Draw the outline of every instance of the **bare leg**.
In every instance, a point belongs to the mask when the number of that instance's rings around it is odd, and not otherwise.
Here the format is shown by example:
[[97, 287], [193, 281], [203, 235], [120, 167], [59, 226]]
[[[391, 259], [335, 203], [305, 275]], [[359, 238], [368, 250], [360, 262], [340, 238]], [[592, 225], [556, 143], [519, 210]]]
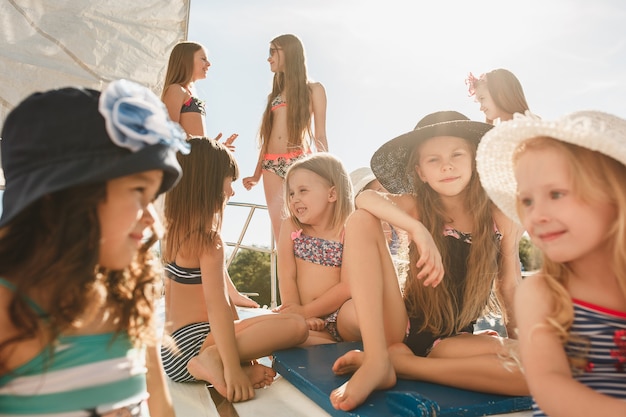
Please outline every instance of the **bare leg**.
[[[380, 221], [369, 213], [358, 209], [349, 218], [346, 227], [342, 269], [342, 274], [347, 274], [353, 302], [355, 306], [364, 347], [363, 361], [349, 381], [331, 393], [330, 400], [334, 407], [345, 411], [353, 409], [365, 401], [368, 395], [375, 390], [389, 388], [395, 384], [396, 377], [387, 349], [388, 345], [402, 341], [408, 320], [401, 294], [396, 273], [382, 229]], [[340, 370], [343, 356], [333, 366], [334, 371]]]
[[[276, 350], [289, 348], [303, 343], [308, 335], [308, 328], [301, 316], [290, 314], [267, 314], [235, 322], [235, 334], [241, 362], [245, 362], [269, 355]], [[187, 366], [188, 371], [197, 379], [211, 382], [219, 393], [227, 399], [223, 365], [214, 343], [213, 335], [209, 334], [198, 356], [191, 359]], [[256, 367], [246, 366], [242, 369], [255, 379], [250, 378], [253, 385], [261, 383], [266, 378], [257, 378], [260, 365]], [[269, 368], [263, 366], [264, 372], [273, 377], [276, 373]]]
[[[504, 343], [498, 338], [492, 336], [467, 334], [445, 339], [438, 344], [426, 358], [415, 356], [409, 348], [402, 343], [391, 346], [389, 350], [392, 361], [399, 377], [409, 379], [426, 381], [459, 388], [504, 395], [529, 395], [529, 391], [520, 369], [511, 359], [507, 360], [511, 346], [515, 341], [504, 339]], [[353, 367], [358, 362], [353, 361]]]
[[262, 173], [266, 201], [271, 222], [273, 235], [275, 240], [279, 238], [280, 227], [282, 220], [282, 212], [284, 203], [283, 194], [283, 187], [284, 179], [273, 173], [265, 170]]

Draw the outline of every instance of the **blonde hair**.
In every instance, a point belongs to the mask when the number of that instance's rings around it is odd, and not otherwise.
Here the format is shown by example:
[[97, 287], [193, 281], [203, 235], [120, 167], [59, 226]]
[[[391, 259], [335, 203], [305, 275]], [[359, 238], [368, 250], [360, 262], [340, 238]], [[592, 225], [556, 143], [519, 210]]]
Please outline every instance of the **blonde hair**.
[[186, 86], [193, 81], [192, 80], [194, 69], [194, 54], [199, 50], [203, 48], [202, 44], [186, 41], [176, 44], [170, 54], [163, 89], [161, 95], [162, 99], [165, 92], [170, 85], [177, 84], [184, 86]]
[[[494, 288], [499, 268], [499, 245], [496, 239], [494, 227], [493, 206], [480, 182], [473, 161], [471, 178], [467, 186], [464, 205], [467, 212], [472, 214], [473, 222], [466, 277], [457, 277], [456, 282], [462, 279], [464, 283], [463, 295], [457, 306], [454, 286], [455, 280], [448, 276], [452, 259], [447, 251], [443, 232], [445, 225], [452, 220], [446, 213], [438, 193], [420, 179], [414, 168], [414, 184], [416, 192], [416, 202], [421, 217], [421, 221], [431, 234], [441, 254], [446, 275], [437, 288], [426, 287], [416, 278], [418, 271], [416, 265], [419, 255], [414, 242], [409, 243], [409, 271], [404, 290], [405, 301], [409, 316], [424, 318], [419, 332], [427, 329], [435, 334], [446, 335], [457, 333], [488, 311], [495, 312], [502, 310]], [[420, 146], [417, 145], [409, 162], [411, 167], [418, 165]], [[466, 140], [474, 162], [477, 143]]]
[[284, 199], [285, 203], [284, 210], [298, 228], [302, 228], [303, 226], [293, 213], [289, 211], [289, 182], [294, 172], [300, 169], [306, 169], [316, 174], [322, 178], [328, 183], [329, 187], [335, 187], [337, 196], [337, 200], [334, 204], [334, 214], [331, 226], [333, 228], [343, 224], [354, 209], [354, 200], [352, 187], [349, 176], [342, 162], [336, 157], [331, 154], [324, 152], [313, 154], [294, 163], [288, 170], [285, 178], [284, 193]]
[[274, 119], [271, 108], [273, 99], [277, 96], [283, 94], [282, 98], [287, 104], [287, 118], [288, 140], [287, 145], [289, 151], [301, 150], [308, 151], [310, 146], [309, 141], [312, 136], [311, 123], [311, 93], [309, 88], [304, 48], [299, 38], [291, 34], [287, 34], [276, 37], [270, 43], [278, 48], [282, 49], [284, 58], [284, 72], [275, 72], [273, 79], [272, 90], [268, 97], [260, 129], [260, 143], [263, 154], [266, 150], [273, 126]]
[[[489, 93], [495, 105], [504, 112], [510, 114], [519, 113], [523, 114], [529, 109], [521, 83], [513, 73], [505, 69], [495, 69], [485, 74], [475, 83], [475, 88], [486, 86]], [[486, 119], [487, 123], [493, 124], [493, 120]]]
[[[626, 245], [626, 185], [623, 180], [626, 176], [626, 166], [614, 159], [599, 152], [547, 137], [536, 137], [523, 142], [514, 155], [514, 163], [525, 152], [529, 150], [541, 151], [547, 149], [555, 149], [566, 158], [572, 182], [574, 195], [585, 203], [608, 203], [615, 206], [617, 215], [606, 239], [611, 243], [612, 260], [611, 266], [618, 280], [622, 292], [626, 297], [626, 259], [623, 254], [623, 249]], [[566, 264], [554, 262], [543, 254], [543, 263], [539, 272], [543, 277], [550, 291], [554, 308], [546, 320], [549, 325], [553, 327], [563, 344], [569, 341], [581, 342], [570, 337], [569, 331], [574, 319], [574, 312], [571, 296], [567, 289], [567, 283], [571, 272]], [[518, 213], [521, 217], [522, 212], [518, 201]]]
[[198, 256], [210, 245], [214, 242], [216, 236], [220, 233], [224, 207], [227, 200], [224, 190], [224, 180], [230, 176], [235, 181], [239, 175], [239, 170], [234, 156], [223, 144], [204, 137], [190, 138], [191, 151], [187, 156], [179, 153], [177, 157], [184, 174], [178, 184], [165, 195], [164, 213], [167, 227], [163, 257], [166, 262], [174, 262], [178, 252], [183, 244], [186, 250], [185, 254], [189, 256]]

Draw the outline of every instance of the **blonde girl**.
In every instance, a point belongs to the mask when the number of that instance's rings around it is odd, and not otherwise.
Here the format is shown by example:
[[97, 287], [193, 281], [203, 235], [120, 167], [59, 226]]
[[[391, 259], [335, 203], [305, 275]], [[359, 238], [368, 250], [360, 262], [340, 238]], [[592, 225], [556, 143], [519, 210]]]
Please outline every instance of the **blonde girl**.
[[594, 415], [626, 415], [626, 262], [624, 256], [626, 226], [626, 120], [602, 112], [584, 111], [570, 114], [553, 121], [543, 121], [530, 117], [517, 117], [513, 122], [504, 123], [485, 136], [478, 150], [478, 168], [481, 180], [494, 201], [508, 216], [522, 223], [534, 243], [544, 254], [541, 270], [525, 279], [515, 296], [515, 309], [518, 320], [520, 357], [534, 403], [534, 416], [571, 417]]
[[285, 210], [289, 216], [283, 221], [278, 247], [278, 270], [281, 305], [276, 311], [296, 313], [307, 319], [310, 327], [310, 335], [307, 344], [329, 343], [345, 340], [356, 340], [354, 311], [349, 300], [350, 296], [348, 283], [343, 280], [341, 273], [344, 234], [346, 220], [354, 208], [350, 179], [341, 161], [330, 153], [318, 153], [294, 163], [288, 171], [285, 180]]
[[485, 113], [486, 123], [494, 124], [498, 121], [506, 121], [513, 118], [513, 114], [518, 113], [523, 114], [529, 110], [523, 89], [519, 80], [513, 73], [505, 69], [496, 69], [481, 75], [477, 79], [471, 72], [465, 82], [469, 91], [469, 96], [475, 96], [475, 101], [480, 104], [480, 111]]
[[165, 196], [165, 217], [167, 222], [166, 243], [163, 257], [166, 264], [166, 328], [175, 344], [163, 346], [161, 353], [167, 375], [177, 383], [201, 380], [210, 382], [220, 394], [232, 402], [244, 401], [254, 397], [254, 390], [272, 383], [275, 372], [270, 368], [254, 363], [257, 358], [269, 355], [275, 350], [288, 348], [303, 343], [307, 336], [306, 322], [296, 314], [267, 314], [240, 321], [227, 290], [229, 278], [225, 266], [225, 250], [221, 232], [224, 210], [229, 198], [234, 195], [232, 184], [239, 176], [238, 166], [231, 152], [222, 144], [208, 138], [190, 138], [191, 152], [179, 158], [184, 178]]
[[242, 180], [244, 187], [249, 190], [258, 183], [262, 174], [265, 195], [273, 231], [274, 238], [278, 240], [283, 206], [282, 189], [286, 171], [294, 162], [312, 152], [311, 146], [314, 141], [316, 151], [329, 151], [326, 135], [326, 93], [322, 84], [308, 80], [304, 48], [299, 38], [291, 34], [284, 34], [270, 41], [269, 56], [270, 70], [274, 73], [272, 90], [268, 97], [260, 129], [260, 141], [261, 149], [256, 167], [253, 175]]
[[[349, 381], [330, 395], [335, 408], [349, 410], [362, 403], [373, 390], [394, 386], [397, 376], [499, 394], [526, 394], [528, 389], [518, 368], [510, 372], [498, 355], [508, 352], [499, 337], [473, 334], [473, 325], [488, 309], [497, 307], [499, 298], [505, 313], [510, 313], [511, 300], [521, 274], [517, 248], [520, 230], [490, 202], [479, 182], [474, 163], [476, 145], [492, 125], [471, 121], [459, 112], [446, 111], [429, 114], [419, 122], [414, 130], [384, 144], [373, 156], [371, 164], [376, 177], [387, 190], [401, 194], [381, 194], [371, 190], [363, 191], [357, 198], [358, 209], [348, 221], [343, 269], [347, 275], [361, 330], [364, 352], [349, 352], [336, 361], [333, 368], [338, 375], [356, 371]], [[402, 298], [382, 232], [379, 218], [407, 232], [410, 240], [410, 268]], [[399, 305], [404, 308], [392, 314], [391, 307]], [[510, 323], [514, 323], [512, 314], [508, 314]]]
[[150, 248], [158, 238], [158, 223], [152, 203], [158, 194], [166, 191], [178, 181], [181, 171], [175, 155], [178, 150], [187, 152], [184, 131], [167, 117], [167, 111], [159, 99], [146, 88], [123, 79], [109, 84], [104, 92], [70, 87], [33, 94], [20, 103], [6, 118], [1, 137], [2, 164], [6, 180], [0, 230], [0, 414], [40, 416], [60, 415], [109, 417], [120, 415], [173, 417], [174, 413], [159, 358], [154, 320], [155, 301], [160, 294], [160, 270]]

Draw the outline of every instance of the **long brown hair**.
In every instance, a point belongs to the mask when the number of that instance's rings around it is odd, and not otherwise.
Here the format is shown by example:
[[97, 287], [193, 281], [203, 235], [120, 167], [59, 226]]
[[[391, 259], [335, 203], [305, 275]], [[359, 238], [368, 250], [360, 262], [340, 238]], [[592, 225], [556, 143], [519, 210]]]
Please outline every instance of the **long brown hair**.
[[[477, 81], [476, 88], [486, 85], [489, 93], [495, 105], [504, 112], [510, 114], [519, 113], [523, 114], [529, 109], [521, 83], [513, 73], [505, 69], [496, 69], [487, 73]], [[493, 124], [493, 120], [486, 119], [487, 123]]]
[[183, 176], [177, 185], [165, 194], [164, 211], [167, 229], [163, 257], [166, 262], [174, 262], [179, 249], [184, 245], [189, 256], [199, 256], [206, 247], [212, 244], [216, 236], [220, 232], [224, 208], [227, 198], [224, 192], [224, 180], [230, 176], [235, 181], [239, 175], [239, 170], [235, 159], [231, 152], [222, 144], [206, 137], [197, 137], [189, 139], [192, 151], [187, 155], [178, 154], [177, 158], [182, 168]]
[[[584, 202], [607, 202], [616, 206], [616, 217], [606, 239], [611, 243], [612, 262], [611, 266], [618, 280], [622, 292], [626, 298], [626, 258], [623, 253], [626, 242], [626, 184], [624, 180], [626, 176], [626, 166], [614, 159], [601, 153], [582, 147], [546, 137], [537, 137], [523, 142], [514, 155], [514, 163], [520, 155], [529, 150], [555, 149], [567, 159], [569, 174], [573, 179], [573, 193]], [[569, 330], [574, 320], [574, 313], [571, 297], [567, 290], [567, 282], [571, 273], [566, 264], [554, 262], [544, 255], [541, 270], [537, 273], [542, 274], [550, 290], [554, 307], [547, 321], [555, 330], [561, 341], [565, 343], [570, 339]], [[522, 214], [518, 200], [518, 214]]]
[[[466, 188], [464, 207], [467, 212], [472, 213], [473, 223], [469, 256], [467, 260], [467, 274], [464, 278], [464, 292], [459, 304], [463, 307], [457, 312], [453, 287], [455, 280], [448, 276], [449, 267], [451, 260], [447, 252], [443, 234], [444, 226], [452, 220], [446, 214], [439, 195], [415, 173], [413, 179], [416, 192], [416, 200], [421, 221], [431, 234], [441, 254], [446, 275], [440, 284], [435, 288], [426, 287], [416, 278], [418, 271], [415, 266], [419, 255], [413, 241], [409, 247], [410, 268], [404, 290], [404, 294], [409, 316], [423, 318], [421, 330], [427, 329], [436, 334], [455, 334], [489, 310], [498, 309], [498, 300], [494, 293], [494, 284], [498, 271], [498, 259], [499, 247], [495, 239], [494, 222], [492, 214], [493, 207], [479, 180], [475, 165], [476, 143], [466, 140], [472, 153], [472, 176]], [[409, 161], [411, 167], [418, 165], [420, 148], [418, 144]]]
[[[69, 329], [81, 327], [81, 321], [94, 305], [99, 306], [104, 304], [111, 316], [116, 317], [116, 332], [127, 332], [136, 345], [146, 342], [154, 342], [153, 325], [153, 308], [157, 295], [157, 272], [154, 268], [154, 256], [150, 248], [157, 238], [153, 230], [151, 238], [143, 244], [130, 266], [123, 270], [113, 271], [98, 266], [101, 235], [97, 209], [98, 205], [106, 199], [106, 182], [73, 187], [47, 195], [33, 203], [17, 215], [0, 233], [0, 276], [9, 280], [13, 287], [13, 294], [8, 309], [8, 317], [19, 332], [16, 336], [0, 344], [0, 351], [4, 351], [15, 343], [37, 337], [43, 333], [46, 339], [52, 341]], [[28, 300], [32, 300], [45, 312], [45, 319], [41, 317]], [[6, 365], [0, 362], [0, 375], [6, 370]], [[51, 345], [48, 353], [50, 359], [53, 353]]]
[[203, 45], [193, 42], [186, 41], [176, 44], [170, 54], [169, 60], [162, 92], [161, 99], [168, 87], [173, 84], [178, 84], [186, 87], [192, 80], [194, 69], [194, 53], [203, 48]]
[[284, 72], [278, 72], [274, 73], [272, 91], [268, 96], [265, 111], [263, 115], [260, 131], [260, 143], [263, 154], [266, 151], [273, 126], [272, 101], [275, 97], [282, 94], [282, 98], [287, 104], [288, 149], [292, 151], [300, 149], [307, 151], [309, 147], [309, 141], [312, 136], [311, 123], [311, 95], [308, 80], [304, 48], [299, 38], [291, 34], [286, 34], [277, 37], [271, 41], [272, 45], [283, 50], [284, 61]]

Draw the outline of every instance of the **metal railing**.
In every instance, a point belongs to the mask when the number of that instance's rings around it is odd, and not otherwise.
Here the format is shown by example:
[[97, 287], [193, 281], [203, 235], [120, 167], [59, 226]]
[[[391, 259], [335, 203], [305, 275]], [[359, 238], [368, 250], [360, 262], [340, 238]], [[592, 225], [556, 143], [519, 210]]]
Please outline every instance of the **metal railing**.
[[270, 248], [254, 246], [250, 246], [243, 244], [244, 239], [256, 210], [267, 210], [267, 206], [251, 203], [241, 203], [228, 201], [227, 205], [233, 207], [241, 207], [249, 209], [246, 219], [236, 242], [225, 241], [226, 246], [234, 248], [231, 253], [226, 262], [226, 268], [230, 267], [231, 263], [235, 258], [239, 249], [243, 249], [270, 254], [270, 308], [277, 307], [278, 291], [276, 263], [277, 253], [271, 227], [271, 224], [268, 228], [269, 232]]

